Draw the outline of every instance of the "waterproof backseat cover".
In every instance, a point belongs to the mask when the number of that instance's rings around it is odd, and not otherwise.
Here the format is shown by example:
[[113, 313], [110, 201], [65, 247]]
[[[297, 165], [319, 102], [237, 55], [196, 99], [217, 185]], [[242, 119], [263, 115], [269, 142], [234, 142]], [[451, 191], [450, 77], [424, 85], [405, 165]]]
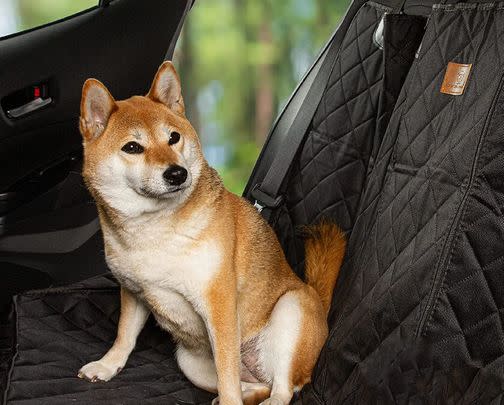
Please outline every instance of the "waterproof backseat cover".
[[109, 277], [100, 276], [68, 287], [29, 292], [15, 298], [17, 334], [17, 348], [10, 372], [8, 389], [4, 399], [7, 404], [156, 404], [209, 404], [214, 395], [196, 388], [189, 382], [178, 368], [174, 355], [175, 346], [168, 333], [163, 333], [151, 318], [138, 338], [137, 346], [128, 361], [128, 366], [108, 383], [90, 383], [77, 377], [77, 371], [85, 364], [94, 359], [99, 359], [110, 347], [115, 338], [120, 307], [118, 284]]
[[[422, 42], [405, 80], [374, 162], [366, 177], [349, 240], [347, 254], [334, 297], [329, 320], [331, 331], [316, 368], [312, 386], [306, 389], [303, 403], [501, 403], [504, 390], [504, 331], [502, 322], [504, 282], [504, 92], [502, 87], [504, 44], [504, 3], [466, 4], [453, 5], [435, 5], [429, 17]], [[463, 95], [456, 96], [440, 93], [441, 86], [449, 61], [473, 65]]]
[[[303, 275], [303, 242], [297, 228], [329, 216], [346, 230], [349, 244], [329, 315], [330, 333], [310, 383], [294, 401], [298, 404], [364, 404], [382, 403], [417, 404], [502, 403], [504, 388], [504, 81], [504, 2], [485, 2], [407, 6], [402, 14], [394, 1], [354, 2], [342, 25], [339, 50], [321, 101], [284, 184], [282, 203], [270, 220], [295, 271]], [[208, 404], [213, 396], [193, 387], [176, 367], [170, 337], [150, 322], [140, 337], [138, 346], [122, 373], [106, 384], [90, 384], [74, 377], [79, 366], [102, 355], [113, 342], [119, 306], [117, 285], [106, 277], [65, 288], [26, 293], [16, 298], [13, 339], [18, 347], [8, 346], [3, 353], [10, 353], [9, 372], [3, 374], [6, 404], [73, 403], [129, 403]], [[440, 91], [449, 62], [472, 65], [462, 96], [445, 94]], [[377, 35], [382, 20], [384, 39]]]

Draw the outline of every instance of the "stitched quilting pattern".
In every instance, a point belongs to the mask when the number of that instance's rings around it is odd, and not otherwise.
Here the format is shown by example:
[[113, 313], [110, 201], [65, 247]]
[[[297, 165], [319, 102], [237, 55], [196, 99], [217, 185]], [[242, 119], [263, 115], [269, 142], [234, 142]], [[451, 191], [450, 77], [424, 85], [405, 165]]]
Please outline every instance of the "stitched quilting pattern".
[[209, 404], [213, 395], [198, 389], [189, 382], [178, 368], [174, 355], [174, 345], [169, 335], [159, 329], [151, 319], [139, 337], [136, 347], [123, 371], [107, 383], [90, 383], [76, 377], [78, 369], [87, 362], [99, 359], [110, 347], [115, 338], [119, 309], [119, 297], [117, 285], [108, 278], [95, 278], [82, 284], [66, 288], [27, 293], [17, 297], [16, 306], [17, 310], [18, 348], [7, 394], [7, 404], [139, 404]]
[[303, 251], [302, 238], [292, 231], [299, 225], [314, 223], [323, 216], [335, 218], [340, 226], [347, 232], [351, 230], [354, 222], [372, 148], [383, 72], [383, 51], [373, 43], [373, 36], [385, 9], [371, 4], [365, 4], [358, 12], [349, 27], [336, 60], [323, 96], [314, 116], [312, 123], [298, 157], [293, 163], [285, 195], [287, 200], [276, 225], [276, 229], [289, 261], [298, 273], [302, 273]]
[[[347, 257], [334, 298], [330, 319], [332, 330], [316, 371], [314, 388], [329, 405], [376, 399], [377, 395], [390, 402], [426, 401], [448, 403], [485, 397], [494, 398], [498, 387], [503, 383], [502, 372], [496, 374], [503, 355], [502, 301], [497, 292], [503, 285], [501, 265], [503, 246], [502, 189], [502, 132], [503, 119], [501, 103], [494, 102], [500, 90], [504, 49], [500, 39], [504, 33], [504, 13], [499, 5], [472, 5], [439, 7], [431, 14], [418, 58], [411, 67], [364, 191], [359, 212], [350, 238]], [[439, 90], [449, 61], [474, 64], [463, 96], [444, 95]]]

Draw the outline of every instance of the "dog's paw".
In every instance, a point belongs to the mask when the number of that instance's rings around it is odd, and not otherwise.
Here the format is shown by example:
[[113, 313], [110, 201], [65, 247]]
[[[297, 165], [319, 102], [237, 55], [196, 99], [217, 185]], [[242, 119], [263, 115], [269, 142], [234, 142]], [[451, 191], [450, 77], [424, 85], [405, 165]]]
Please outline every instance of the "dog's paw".
[[91, 382], [104, 382], [108, 381], [121, 371], [121, 367], [112, 367], [100, 361], [95, 361], [85, 365], [80, 369], [78, 373], [78, 377], [85, 379]]
[[[216, 397], [211, 403], [211, 405], [221, 405], [221, 401], [220, 401], [219, 397]], [[238, 403], [242, 403], [241, 400], [236, 400], [238, 401], [233, 401], [233, 404]]]
[[284, 405], [284, 403], [280, 400], [276, 398], [269, 398], [259, 404], [260, 405]]

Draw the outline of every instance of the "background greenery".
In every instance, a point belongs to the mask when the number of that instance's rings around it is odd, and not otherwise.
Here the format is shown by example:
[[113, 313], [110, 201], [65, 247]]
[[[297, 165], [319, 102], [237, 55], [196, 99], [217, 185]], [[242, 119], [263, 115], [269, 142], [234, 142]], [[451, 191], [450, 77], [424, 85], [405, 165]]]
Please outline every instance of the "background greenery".
[[[241, 193], [272, 123], [274, 119], [330, 34], [336, 27], [350, 0], [197, 0], [186, 21], [174, 57], [182, 79], [185, 102], [188, 116], [199, 133], [209, 162], [219, 170], [228, 188], [237, 193]], [[0, 0], [4, 5], [4, 18], [8, 5], [12, 12], [16, 30], [21, 30], [52, 21], [96, 5], [97, 0]]]

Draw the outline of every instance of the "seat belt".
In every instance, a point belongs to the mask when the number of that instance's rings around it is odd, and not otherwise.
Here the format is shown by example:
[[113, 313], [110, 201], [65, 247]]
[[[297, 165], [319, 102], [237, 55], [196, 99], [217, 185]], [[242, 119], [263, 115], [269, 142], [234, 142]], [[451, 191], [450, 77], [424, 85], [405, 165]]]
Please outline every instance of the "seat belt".
[[333, 68], [339, 49], [339, 43], [333, 38], [330, 47], [326, 52], [324, 58], [316, 75], [291, 125], [287, 130], [288, 134], [285, 138], [261, 183], [253, 186], [251, 194], [255, 201], [254, 205], [267, 221], [269, 220], [273, 209], [278, 207], [282, 202], [281, 188], [284, 180], [311, 123], [313, 117], [322, 97], [328, 80]]
[[[281, 194], [281, 188], [295, 157], [311, 123], [316, 110], [320, 102], [334, 65], [340, 48], [340, 44], [333, 35], [331, 44], [325, 55], [322, 65], [317, 73], [297, 114], [288, 130], [288, 136], [285, 137], [275, 157], [261, 183], [257, 183], [252, 187], [251, 195], [255, 201], [254, 206], [261, 213], [265, 219], [269, 221], [273, 210], [282, 204], [284, 198]], [[390, 0], [393, 11], [401, 13], [403, 11], [406, 0]]]

